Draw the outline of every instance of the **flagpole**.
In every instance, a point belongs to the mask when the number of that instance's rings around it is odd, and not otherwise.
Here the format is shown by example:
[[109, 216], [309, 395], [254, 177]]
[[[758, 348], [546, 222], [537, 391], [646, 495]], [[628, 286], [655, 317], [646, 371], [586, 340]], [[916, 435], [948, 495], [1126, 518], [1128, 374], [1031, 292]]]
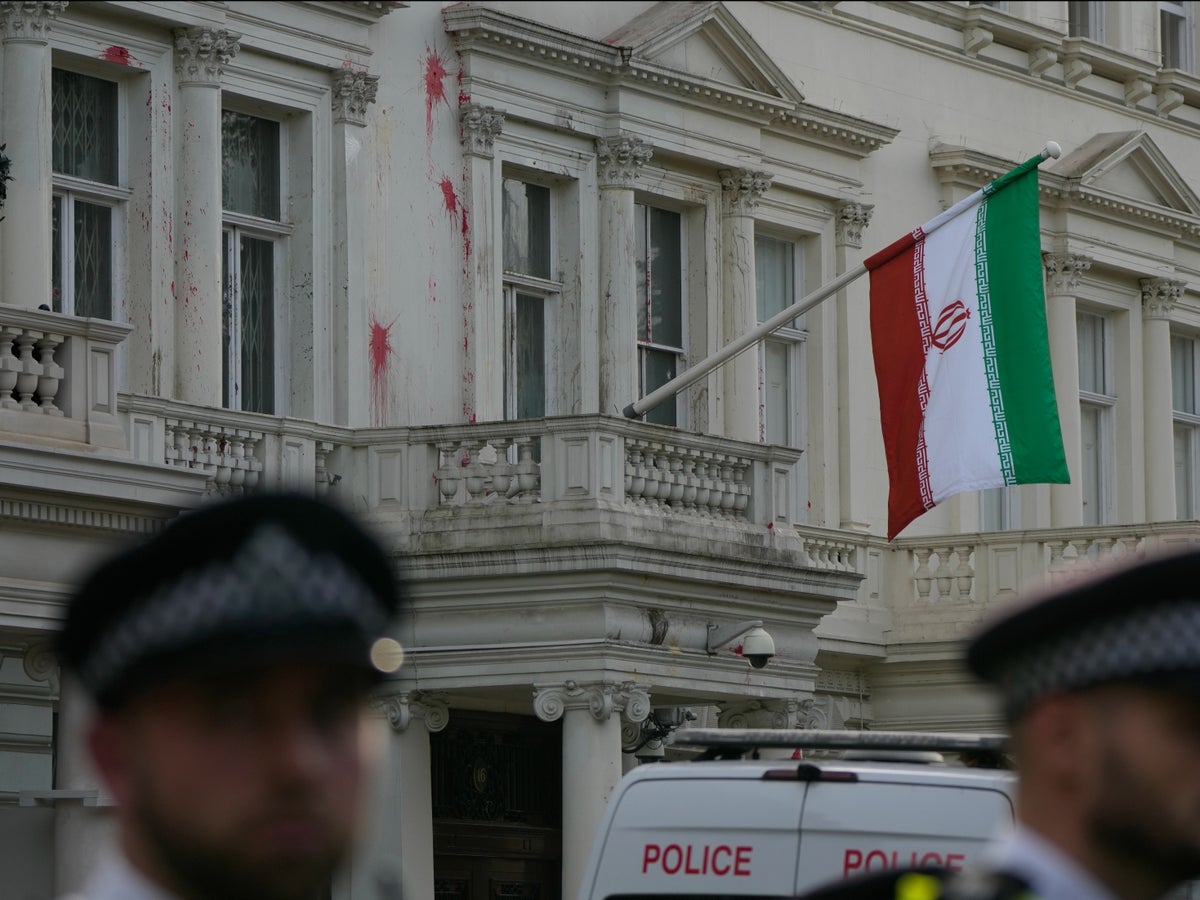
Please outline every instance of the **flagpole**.
[[[636, 419], [705, 376], [724, 363], [789, 323], [803, 313], [816, 306], [867, 272], [866, 265], [859, 264], [734, 340], [696, 365], [669, 380], [646, 396], [626, 406], [622, 412], [627, 418]], [[965, 208], [979, 201], [983, 193], [982, 189], [956, 203], [920, 228], [927, 236]], [[1048, 158], [1059, 158], [1062, 152], [1059, 143], [1049, 141], [1040, 154], [1018, 168], [1024, 168], [1035, 161], [1039, 164]]]

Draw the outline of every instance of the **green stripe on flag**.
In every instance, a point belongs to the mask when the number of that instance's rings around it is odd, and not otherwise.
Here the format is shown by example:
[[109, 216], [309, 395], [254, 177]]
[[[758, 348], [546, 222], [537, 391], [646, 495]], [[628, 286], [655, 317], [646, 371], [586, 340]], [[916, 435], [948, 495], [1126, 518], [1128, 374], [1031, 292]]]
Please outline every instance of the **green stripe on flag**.
[[1006, 448], [1000, 448], [1007, 483], [1066, 483], [1068, 478], [1050, 362], [1041, 259], [1037, 171], [1035, 166], [986, 197], [986, 230], [987, 276], [998, 373], [1012, 461], [1008, 466]]

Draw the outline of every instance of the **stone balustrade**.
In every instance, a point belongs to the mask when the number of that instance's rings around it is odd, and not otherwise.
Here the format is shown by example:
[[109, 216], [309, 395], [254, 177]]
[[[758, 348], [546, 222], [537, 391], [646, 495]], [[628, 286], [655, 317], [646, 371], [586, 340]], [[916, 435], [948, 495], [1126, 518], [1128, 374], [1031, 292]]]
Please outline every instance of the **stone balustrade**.
[[94, 447], [125, 449], [125, 436], [118, 419], [114, 358], [117, 347], [132, 330], [132, 326], [95, 319], [68, 316], [44, 310], [0, 304], [0, 431], [33, 439], [46, 438]]

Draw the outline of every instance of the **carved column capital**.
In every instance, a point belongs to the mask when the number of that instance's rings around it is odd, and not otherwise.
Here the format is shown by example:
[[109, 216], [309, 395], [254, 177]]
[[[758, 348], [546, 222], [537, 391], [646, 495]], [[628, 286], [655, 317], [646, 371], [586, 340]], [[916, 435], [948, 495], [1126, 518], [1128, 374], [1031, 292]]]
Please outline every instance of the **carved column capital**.
[[640, 722], [646, 719], [651, 710], [649, 695], [646, 686], [628, 682], [600, 682], [584, 684], [569, 680], [561, 684], [535, 684], [533, 694], [534, 711], [542, 721], [551, 722], [559, 720], [567, 709], [587, 709], [597, 721], [607, 721], [614, 713], [622, 714], [631, 722]]
[[333, 77], [332, 101], [333, 105], [333, 118], [335, 125], [341, 123], [365, 126], [367, 106], [375, 101], [379, 80], [378, 76], [342, 68]]
[[1047, 275], [1047, 285], [1049, 294], [1072, 294], [1077, 290], [1080, 278], [1091, 266], [1092, 262], [1091, 258], [1082, 255], [1074, 254], [1043, 253], [1043, 261]]
[[824, 713], [816, 704], [812, 697], [791, 699], [769, 700], [759, 699], [722, 704], [718, 711], [718, 726], [724, 728], [783, 729], [825, 727], [826, 718]]
[[47, 2], [28, 0], [25, 2], [0, 2], [0, 37], [5, 43], [14, 42], [22, 42], [44, 44], [48, 43], [48, 34], [56, 17], [68, 6], [68, 2]]
[[653, 152], [652, 147], [641, 139], [626, 135], [619, 135], [612, 137], [600, 137], [595, 142], [599, 184], [600, 188], [615, 188], [632, 189], [641, 166], [651, 159]]
[[475, 103], [467, 103], [460, 107], [459, 114], [464, 151], [469, 155], [489, 159], [493, 158], [495, 137], [502, 132], [505, 116], [505, 111]]
[[869, 224], [873, 213], [874, 206], [870, 204], [865, 204], [855, 201], [849, 201], [837, 205], [836, 242], [838, 246], [845, 246], [860, 249], [862, 245], [862, 233]]
[[766, 172], [747, 169], [726, 169], [718, 172], [723, 192], [723, 207], [726, 215], [753, 216], [757, 210], [758, 202], [761, 197], [770, 187], [774, 176]]
[[1167, 319], [1182, 295], [1186, 283], [1159, 277], [1139, 279], [1144, 319]]
[[240, 35], [226, 30], [203, 27], [191, 27], [175, 30], [175, 69], [180, 78], [180, 84], [192, 84], [218, 86], [225, 67], [240, 50]]
[[449, 719], [449, 705], [445, 700], [434, 694], [416, 691], [407, 691], [394, 694], [381, 696], [372, 700], [371, 705], [385, 715], [394, 731], [405, 732], [414, 717], [423, 719], [427, 729], [430, 733], [441, 731], [447, 726]]

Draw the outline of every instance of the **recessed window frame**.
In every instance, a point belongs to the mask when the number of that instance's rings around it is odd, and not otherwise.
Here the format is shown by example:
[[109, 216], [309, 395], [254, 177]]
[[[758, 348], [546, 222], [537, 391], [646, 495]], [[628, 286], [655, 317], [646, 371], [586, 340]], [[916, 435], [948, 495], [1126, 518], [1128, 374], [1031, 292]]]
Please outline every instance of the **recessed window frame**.
[[[521, 353], [518, 305], [523, 297], [540, 298], [542, 302], [542, 358], [543, 408], [537, 417], [556, 415], [559, 390], [555, 361], [559, 330], [558, 316], [562, 301], [563, 285], [560, 280], [512, 270], [507, 267], [501, 253], [504, 344], [504, 381], [503, 414], [505, 420], [535, 417], [522, 414], [520, 409]], [[506, 181], [532, 185], [546, 189], [548, 202], [546, 246], [542, 250], [547, 260], [547, 274], [558, 274], [558, 192], [553, 181], [516, 168], [507, 167], [499, 181], [502, 205]], [[507, 246], [508, 239], [501, 207], [501, 246]]]
[[[657, 210], [679, 217], [679, 250], [678, 273], [679, 285], [678, 310], [679, 344], [675, 345], [656, 340], [652, 320], [648, 309], [643, 323], [641, 309], [638, 312], [635, 338], [637, 349], [638, 395], [643, 398], [669, 380], [657, 381], [650, 378], [650, 362], [652, 354], [674, 356], [674, 378], [688, 368], [689, 324], [689, 215], [674, 204], [659, 198], [636, 197], [635, 202], [635, 277], [640, 280], [635, 296], [643, 296], [642, 286], [645, 285], [643, 307], [651, 302], [650, 297], [652, 271], [645, 257], [650, 251], [652, 211]], [[688, 418], [687, 405], [681, 392], [646, 412], [644, 421], [687, 428]], [[646, 240], [646, 254], [636, 242], [643, 234]]]
[[1195, 5], [1193, 0], [1160, 0], [1158, 5], [1159, 13], [1159, 35], [1161, 55], [1161, 64], [1163, 68], [1172, 68], [1191, 73], [1195, 71], [1196, 22], [1195, 17]]
[[284, 114], [239, 102], [236, 98], [224, 97], [222, 111], [248, 115], [274, 122], [278, 125], [278, 174], [279, 220], [222, 208], [223, 255], [222, 260], [222, 402], [226, 409], [244, 410], [252, 392], [246, 388], [242, 362], [243, 330], [231, 328], [229, 323], [241, 320], [245, 299], [241, 276], [241, 256], [243, 239], [272, 243], [271, 328], [270, 407], [246, 410], [277, 415], [286, 413], [284, 394], [287, 372], [288, 323], [283, 291], [288, 269], [289, 239], [295, 230], [287, 220], [288, 129]]
[[[789, 324], [774, 331], [758, 345], [759, 392], [760, 396], [759, 442], [798, 448], [804, 447], [806, 422], [803, 384], [808, 334], [803, 313]], [[804, 255], [803, 238], [786, 236], [756, 227], [755, 241], [756, 267], [756, 320], [759, 325], [798, 301], [804, 284]], [[779, 309], [764, 310], [760, 291], [761, 279], [759, 248], [760, 241], [786, 245], [790, 250], [791, 275], [788, 296], [783, 298]], [[786, 355], [786, 418], [783, 424], [783, 435], [779, 436], [779, 423], [771, 421], [771, 405], [768, 394], [768, 353], [781, 347]]]
[[[1084, 354], [1080, 352], [1080, 416], [1082, 511], [1083, 525], [1103, 525], [1115, 522], [1115, 421], [1118, 398], [1114, 392], [1115, 374], [1113, 363], [1113, 321], [1109, 314], [1089, 309], [1079, 309], [1076, 316], [1077, 338], [1082, 345], [1085, 322], [1089, 320], [1099, 329], [1093, 336], [1098, 342], [1099, 384], [1085, 388], [1082, 368]], [[1090, 459], [1086, 450], [1085, 437], [1089, 420], [1095, 420], [1095, 456]]]
[[[108, 260], [109, 286], [107, 316], [97, 316], [114, 322], [120, 319], [121, 301], [117, 287], [125, 282], [127, 270], [127, 229], [128, 209], [133, 193], [128, 186], [128, 93], [125, 81], [95, 71], [93, 67], [65, 56], [56, 56], [52, 69], [114, 85], [115, 109], [114, 140], [115, 169], [112, 183], [94, 180], [56, 171], [52, 172], [51, 221], [57, 216], [59, 225], [57, 237], [51, 232], [52, 257], [51, 309], [69, 315], [83, 314], [77, 308], [75, 215], [77, 205], [84, 204], [109, 210]], [[52, 132], [49, 151], [53, 160], [54, 136]]]
[[1082, 37], [1097, 43], [1104, 43], [1106, 38], [1105, 7], [1105, 0], [1068, 0], [1068, 34], [1072, 37]]
[[[1173, 451], [1175, 466], [1175, 478], [1176, 520], [1188, 520], [1200, 518], [1200, 339], [1193, 335], [1171, 334], [1173, 435]], [[1181, 354], [1186, 354], [1188, 364], [1185, 371], [1181, 371]], [[1190, 390], [1190, 396], [1180, 397], [1185, 389]]]

